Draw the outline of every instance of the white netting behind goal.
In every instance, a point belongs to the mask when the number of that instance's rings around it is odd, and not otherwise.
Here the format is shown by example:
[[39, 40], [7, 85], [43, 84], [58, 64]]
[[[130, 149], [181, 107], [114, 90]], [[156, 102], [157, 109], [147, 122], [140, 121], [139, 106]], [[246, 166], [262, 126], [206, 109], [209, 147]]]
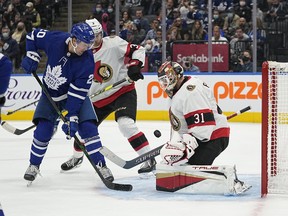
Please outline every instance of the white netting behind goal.
[[268, 189], [268, 193], [288, 193], [288, 63], [268, 62], [268, 102], [267, 106], [268, 112], [268, 132], [267, 137], [268, 141], [267, 146], [267, 155]]

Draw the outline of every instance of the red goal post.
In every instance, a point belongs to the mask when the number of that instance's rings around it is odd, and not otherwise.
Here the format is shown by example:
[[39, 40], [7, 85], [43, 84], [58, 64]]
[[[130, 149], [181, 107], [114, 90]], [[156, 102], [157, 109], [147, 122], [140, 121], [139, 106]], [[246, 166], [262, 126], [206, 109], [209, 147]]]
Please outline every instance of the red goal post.
[[262, 196], [264, 196], [268, 193], [275, 194], [288, 194], [288, 63], [283, 63], [273, 61], [263, 62], [262, 69], [262, 149], [261, 192]]

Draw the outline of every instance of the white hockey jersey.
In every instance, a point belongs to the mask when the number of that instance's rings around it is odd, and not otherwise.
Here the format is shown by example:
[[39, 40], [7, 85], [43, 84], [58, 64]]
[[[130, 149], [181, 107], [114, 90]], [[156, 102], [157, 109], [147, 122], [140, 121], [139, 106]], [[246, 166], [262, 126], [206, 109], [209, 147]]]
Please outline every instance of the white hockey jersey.
[[[127, 68], [125, 62], [129, 59], [136, 59], [142, 62], [144, 67], [145, 57], [145, 49], [141, 46], [129, 43], [121, 38], [117, 36], [109, 36], [103, 38], [102, 44], [97, 48], [93, 50], [94, 59], [95, 63], [94, 74], [94, 79], [90, 88], [89, 95], [93, 94], [106, 87], [126, 77], [127, 77]], [[98, 95], [90, 99], [96, 107], [102, 107], [112, 102], [121, 95], [126, 92], [133, 90], [135, 87], [134, 83], [130, 83], [127, 81], [117, 87], [113, 88]]]
[[230, 129], [225, 115], [219, 113], [216, 101], [214, 95], [212, 91], [204, 82], [199, 79], [195, 77], [185, 77], [186, 82], [182, 84], [180, 88], [174, 95], [172, 98], [171, 105], [169, 112], [170, 121], [172, 126], [173, 130], [178, 132], [181, 136], [186, 133], [191, 133], [193, 136], [201, 141], [206, 142], [210, 140], [214, 140], [218, 138], [225, 137], [229, 137]]

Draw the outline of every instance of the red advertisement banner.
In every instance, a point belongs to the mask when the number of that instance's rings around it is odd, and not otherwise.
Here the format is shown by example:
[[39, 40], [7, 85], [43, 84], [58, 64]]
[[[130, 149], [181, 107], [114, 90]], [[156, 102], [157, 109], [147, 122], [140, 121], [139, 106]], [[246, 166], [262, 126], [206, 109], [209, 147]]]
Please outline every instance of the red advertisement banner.
[[[188, 56], [192, 58], [194, 62], [195, 65], [198, 66], [201, 72], [207, 72], [208, 70], [208, 44], [173, 44], [173, 56], [172, 54], [173, 61], [175, 61], [182, 64], [183, 62], [183, 58], [187, 57]], [[212, 47], [212, 71], [225, 72], [229, 70], [229, 44], [213, 44]]]

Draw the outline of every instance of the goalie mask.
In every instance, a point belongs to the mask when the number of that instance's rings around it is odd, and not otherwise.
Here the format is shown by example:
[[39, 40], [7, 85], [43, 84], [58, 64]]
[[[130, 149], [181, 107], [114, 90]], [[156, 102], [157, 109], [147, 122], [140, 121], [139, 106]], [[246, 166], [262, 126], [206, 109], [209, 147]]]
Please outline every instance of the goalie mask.
[[173, 94], [173, 91], [178, 81], [183, 75], [184, 70], [183, 69], [181, 65], [179, 63], [175, 62], [165, 61], [160, 67], [158, 71], [158, 81], [162, 89], [167, 93], [170, 98], [172, 98]]

